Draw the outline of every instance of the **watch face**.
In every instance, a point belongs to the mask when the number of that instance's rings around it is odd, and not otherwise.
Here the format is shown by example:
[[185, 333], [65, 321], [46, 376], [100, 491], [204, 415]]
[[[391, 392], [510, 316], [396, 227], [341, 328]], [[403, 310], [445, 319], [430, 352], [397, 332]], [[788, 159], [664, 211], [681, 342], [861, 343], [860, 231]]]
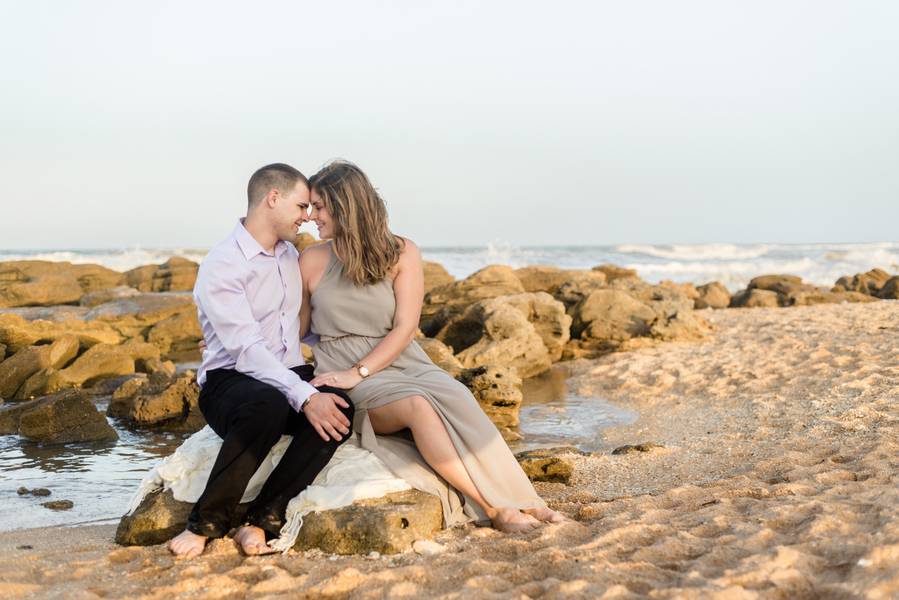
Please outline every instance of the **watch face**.
[[360, 375], [364, 378], [368, 376], [369, 374], [369, 370], [364, 366], [360, 366], [358, 370], [359, 370]]

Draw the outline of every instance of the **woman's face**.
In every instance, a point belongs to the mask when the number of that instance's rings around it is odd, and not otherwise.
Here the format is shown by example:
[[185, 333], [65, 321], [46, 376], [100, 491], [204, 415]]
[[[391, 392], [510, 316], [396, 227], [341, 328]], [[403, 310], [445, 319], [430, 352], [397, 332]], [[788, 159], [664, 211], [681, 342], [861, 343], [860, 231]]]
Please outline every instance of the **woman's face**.
[[314, 189], [311, 194], [311, 208], [310, 219], [314, 221], [318, 229], [319, 238], [323, 240], [328, 239], [333, 239], [336, 225], [333, 220], [332, 216], [324, 204], [324, 201]]

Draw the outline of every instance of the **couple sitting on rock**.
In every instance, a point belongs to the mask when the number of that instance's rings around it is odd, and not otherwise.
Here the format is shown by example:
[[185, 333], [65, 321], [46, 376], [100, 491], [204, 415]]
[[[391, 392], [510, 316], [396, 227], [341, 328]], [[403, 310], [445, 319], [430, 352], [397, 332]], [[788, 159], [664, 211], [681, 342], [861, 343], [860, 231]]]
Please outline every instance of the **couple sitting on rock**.
[[[487, 518], [501, 531], [518, 532], [565, 519], [542, 502], [498, 432], [467, 388], [434, 364], [414, 340], [423, 300], [423, 270], [417, 245], [390, 232], [385, 205], [364, 173], [352, 163], [334, 161], [308, 180], [289, 165], [275, 164], [260, 168], [249, 180], [247, 217], [236, 224], [230, 236], [210, 251], [200, 268], [194, 293], [206, 346], [197, 379], [201, 387], [199, 406], [211, 428], [223, 441], [203, 492], [190, 514], [186, 530], [169, 542], [170, 551], [185, 558], [201, 554], [208, 538], [226, 535], [246, 486], [282, 434], [294, 438], [251, 505], [234, 538], [247, 555], [272, 552], [267, 542], [280, 534], [288, 503], [313, 481], [353, 430], [363, 446], [414, 487], [441, 497], [446, 526]], [[324, 242], [308, 248], [300, 256], [293, 244], [300, 226], [313, 219]], [[301, 339], [314, 343], [315, 374], [301, 354]]]

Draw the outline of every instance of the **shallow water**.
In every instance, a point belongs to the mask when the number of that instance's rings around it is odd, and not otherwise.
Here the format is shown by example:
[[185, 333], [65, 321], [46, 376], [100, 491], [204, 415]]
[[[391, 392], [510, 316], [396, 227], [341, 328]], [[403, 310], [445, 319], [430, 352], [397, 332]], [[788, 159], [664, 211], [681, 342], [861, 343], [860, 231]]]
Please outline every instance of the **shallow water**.
[[[145, 473], [163, 457], [171, 453], [187, 435], [161, 432], [133, 432], [118, 426], [114, 420], [108, 419], [119, 435], [119, 441], [44, 446], [13, 436], [0, 436], [0, 530], [7, 530], [65, 524], [83, 524], [118, 518], [124, 513], [130, 499]], [[30, 489], [41, 487], [51, 490], [50, 497], [21, 496], [16, 492], [21, 485]], [[74, 508], [57, 511], [40, 506], [44, 502], [64, 499], [74, 501]]]
[[514, 451], [563, 445], [571, 445], [585, 451], [595, 451], [605, 446], [602, 435], [603, 429], [617, 425], [627, 425], [635, 422], [639, 416], [635, 412], [615, 406], [598, 398], [580, 396], [570, 393], [567, 382], [567, 371], [563, 365], [556, 365], [544, 375], [525, 380], [523, 387], [524, 397], [520, 413], [520, 429], [523, 439], [510, 445]]
[[[108, 419], [119, 435], [119, 441], [44, 446], [13, 436], [0, 436], [0, 531], [44, 526], [115, 522], [124, 512], [137, 486], [148, 470], [174, 451], [188, 435], [152, 431], [134, 432], [119, 426], [115, 420]], [[631, 423], [638, 417], [635, 413], [617, 408], [596, 398], [586, 398], [568, 394], [565, 368], [558, 366], [545, 375], [525, 381], [520, 430], [525, 439], [511, 445], [514, 451], [558, 445], [573, 445], [589, 452], [602, 447], [602, 429], [614, 425]], [[44, 502], [64, 499], [74, 501], [74, 508], [56, 512], [40, 505]], [[16, 492], [21, 485], [30, 489], [40, 487], [51, 490], [50, 497], [21, 496]], [[100, 401], [97, 408], [105, 412], [106, 402]]]

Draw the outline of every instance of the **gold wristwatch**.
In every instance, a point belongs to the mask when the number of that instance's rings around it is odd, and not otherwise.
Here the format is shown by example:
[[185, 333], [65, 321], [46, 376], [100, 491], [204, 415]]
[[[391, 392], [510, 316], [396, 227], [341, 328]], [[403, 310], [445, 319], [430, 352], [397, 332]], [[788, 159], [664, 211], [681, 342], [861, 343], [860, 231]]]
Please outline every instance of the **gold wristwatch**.
[[358, 363], [354, 365], [360, 375], [363, 379], [367, 378], [370, 374], [370, 370], [361, 363]]

